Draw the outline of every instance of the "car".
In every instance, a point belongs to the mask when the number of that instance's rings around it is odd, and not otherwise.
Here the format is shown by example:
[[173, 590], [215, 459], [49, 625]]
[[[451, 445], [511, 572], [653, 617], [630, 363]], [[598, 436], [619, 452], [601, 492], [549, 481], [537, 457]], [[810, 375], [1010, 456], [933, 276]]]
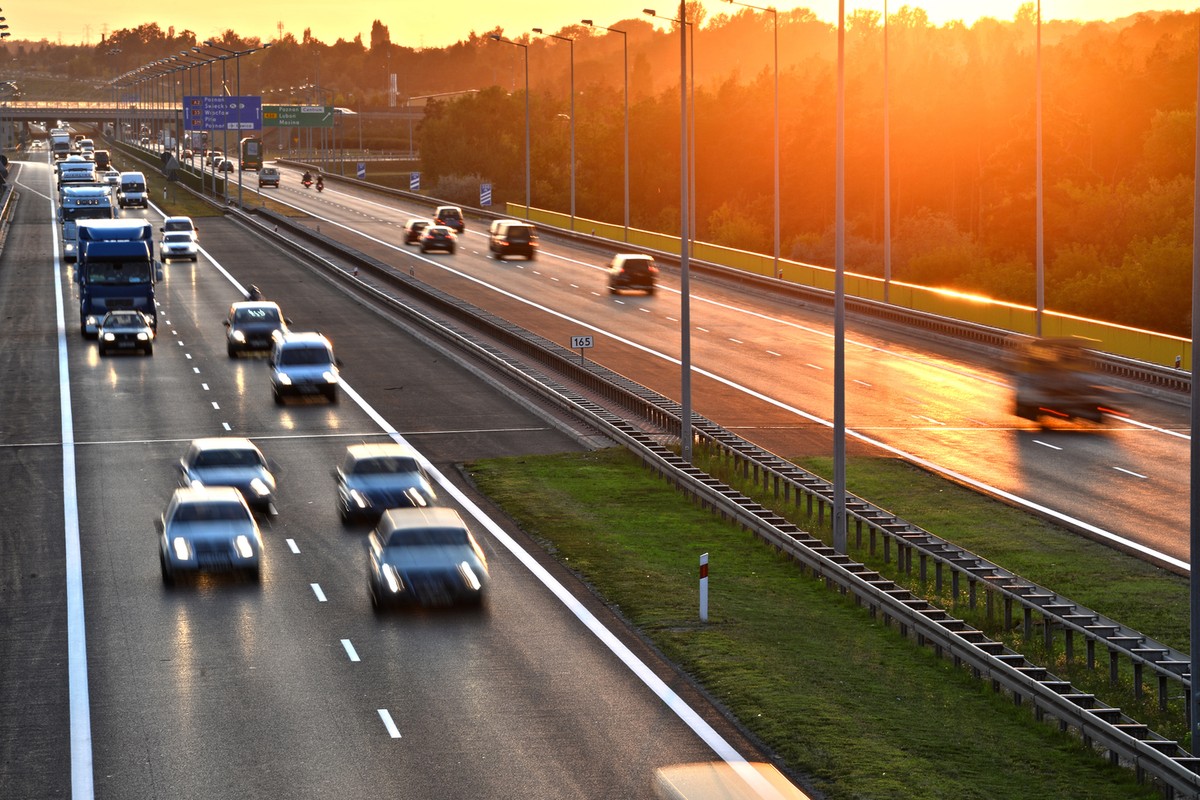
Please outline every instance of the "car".
[[354, 444], [348, 447], [341, 466], [334, 470], [339, 512], [343, 524], [359, 520], [376, 521], [387, 508], [428, 507], [436, 504], [436, 493], [418, 461], [418, 454], [410, 447], [397, 443]]
[[494, 221], [489, 228], [489, 250], [495, 259], [502, 260], [508, 256], [521, 255], [530, 260], [535, 260], [538, 244], [538, 239], [535, 226], [525, 221], [504, 219]]
[[155, 332], [149, 320], [143, 312], [135, 309], [122, 309], [107, 312], [98, 323], [97, 342], [99, 356], [105, 356], [114, 351], [123, 352], [138, 352], [153, 356]]
[[457, 206], [444, 205], [437, 207], [434, 216], [434, 220], [435, 224], [448, 226], [454, 229], [458, 233], [463, 233], [465, 229], [465, 223], [463, 214], [461, 208]]
[[163, 224], [159, 230], [163, 232], [186, 232], [194, 234], [198, 234], [198, 229], [191, 217], [187, 216], [169, 216], [164, 218]]
[[444, 606], [457, 605], [482, 606], [485, 602], [490, 580], [485, 554], [459, 514], [454, 509], [435, 507], [388, 509], [368, 537], [368, 585], [373, 607], [378, 611], [397, 605]]
[[339, 398], [339, 361], [335, 358], [331, 342], [322, 334], [315, 332], [289, 332], [275, 333], [269, 360], [273, 398], [276, 404], [283, 404], [286, 395], [322, 395], [331, 403], [337, 403]]
[[444, 250], [452, 254], [456, 252], [456, 233], [448, 226], [435, 224], [427, 226], [422, 232], [419, 240], [420, 250], [423, 254], [432, 250]]
[[288, 322], [277, 303], [269, 301], [242, 301], [233, 303], [230, 307], [227, 318], [224, 323], [227, 329], [227, 352], [229, 357], [235, 357], [240, 353], [251, 351], [270, 351], [276, 332], [286, 333]]
[[404, 230], [404, 244], [416, 244], [420, 242], [421, 235], [426, 228], [433, 224], [431, 220], [420, 218], [412, 218], [406, 222]]
[[198, 245], [194, 234], [186, 231], [164, 232], [159, 244], [159, 255], [161, 261], [174, 260], [184, 260], [197, 261], [198, 255]]
[[175, 489], [160, 522], [160, 564], [163, 583], [173, 585], [182, 573], [196, 574], [204, 572], [242, 573], [254, 582], [260, 581], [262, 558], [262, 540], [258, 525], [241, 492], [234, 488], [225, 486], [190, 486]]
[[249, 439], [238, 437], [210, 437], [193, 439], [179, 463], [183, 486], [224, 486], [236, 488], [251, 508], [267, 513], [274, 513], [276, 482], [261, 451]]
[[214, 168], [216, 172], [231, 172], [235, 170], [236, 166], [234, 162], [230, 159], [220, 159], [216, 164]]
[[122, 209], [132, 205], [148, 208], [148, 197], [146, 180], [142, 172], [137, 171], [120, 172], [117, 193], [118, 204]]
[[208, 166], [214, 166], [224, 159], [224, 155], [222, 151], [215, 149], [208, 151], [205, 155], [205, 159]]
[[652, 256], [639, 254], [617, 254], [611, 260], [608, 272], [608, 284], [609, 292], [614, 294], [621, 290], [642, 290], [651, 295], [655, 293], [658, 271]]
[[258, 179], [258, 185], [260, 188], [264, 186], [272, 186], [276, 188], [280, 187], [280, 179], [281, 175], [278, 167], [264, 166], [259, 170]]
[[113, 168], [108, 168], [101, 176], [102, 183], [107, 186], [112, 187], [119, 187], [121, 178], [121, 175], [119, 171]]

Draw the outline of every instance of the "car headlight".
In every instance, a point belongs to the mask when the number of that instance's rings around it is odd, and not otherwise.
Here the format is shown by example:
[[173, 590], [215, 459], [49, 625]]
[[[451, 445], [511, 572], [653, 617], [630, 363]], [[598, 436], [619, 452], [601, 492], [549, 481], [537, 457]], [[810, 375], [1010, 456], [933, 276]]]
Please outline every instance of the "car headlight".
[[137, 336], [138, 341], [148, 341], [149, 337], [147, 333], [143, 331], [138, 333]]
[[405, 585], [392, 564], [384, 564], [382, 568], [382, 574], [387, 585], [389, 591], [394, 594], [399, 594], [405, 590]]
[[280, 384], [285, 385], [291, 385], [292, 383], [291, 377], [286, 373], [277, 373], [277, 378]]
[[482, 588], [482, 583], [472, 567], [468, 562], [463, 561], [459, 563], [458, 570], [466, 585], [471, 591], [478, 591]]
[[237, 554], [242, 558], [252, 558], [254, 555], [254, 550], [249, 537], [243, 534], [237, 536], [234, 541], [234, 547]]
[[405, 493], [408, 497], [412, 506], [415, 507], [424, 507], [428, 505], [426, 498], [421, 491], [414, 487], [411, 487], [405, 490]]
[[351, 490], [350, 496], [359, 509], [365, 509], [371, 507], [371, 502], [367, 496], [357, 490]]
[[93, 315], [88, 315], [85, 319], [85, 324], [89, 326], [95, 326], [97, 323], [97, 318]]
[[115, 335], [110, 332], [104, 332], [103, 339], [108, 342], [115, 341]]
[[71, 243], [67, 243], [64, 248], [65, 252], [69, 253], [75, 251], [75, 245]]
[[172, 548], [175, 555], [176, 559], [183, 561], [191, 559], [191, 549], [186, 539], [178, 536], [172, 540]]
[[245, 333], [239, 330], [232, 331], [231, 337], [235, 342], [240, 343], [244, 343], [246, 339]]
[[260, 478], [256, 478], [251, 481], [250, 486], [251, 491], [258, 497], [264, 497], [270, 495], [270, 489], [266, 483]]
[[323, 378], [327, 383], [334, 384], [338, 383], [338, 376], [334, 372], [330, 371], [325, 371], [322, 375]]

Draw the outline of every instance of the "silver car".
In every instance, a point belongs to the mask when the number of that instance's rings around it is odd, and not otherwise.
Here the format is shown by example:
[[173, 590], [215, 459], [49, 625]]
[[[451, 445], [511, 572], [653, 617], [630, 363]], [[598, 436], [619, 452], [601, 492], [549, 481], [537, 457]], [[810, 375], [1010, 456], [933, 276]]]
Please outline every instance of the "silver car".
[[276, 511], [274, 506], [276, 483], [263, 454], [249, 439], [237, 437], [210, 437], [193, 439], [180, 463], [181, 479], [184, 486], [203, 487], [227, 486], [237, 489], [252, 508], [272, 514]]
[[107, 312], [97, 324], [98, 355], [103, 356], [116, 352], [137, 352], [152, 356], [155, 336], [155, 332], [148, 318], [143, 312], [133, 309], [121, 309]]
[[195, 574], [202, 572], [241, 573], [256, 582], [261, 578], [262, 542], [258, 526], [240, 491], [231, 487], [185, 487], [176, 489], [162, 517], [160, 525], [160, 562], [163, 582], [171, 586], [182, 573]]
[[368, 539], [368, 583], [373, 605], [376, 610], [395, 605], [412, 604], [427, 606], [463, 605], [480, 606], [484, 604], [490, 579], [485, 554], [456, 511], [446, 508], [405, 508], [386, 511]]
[[409, 447], [395, 443], [353, 445], [348, 447], [342, 466], [334, 471], [337, 488], [338, 507], [343, 524], [359, 519], [374, 521], [389, 508], [424, 507], [436, 505], [436, 493], [418, 462], [417, 453]]
[[161, 261], [174, 260], [184, 260], [197, 261], [198, 255], [198, 245], [194, 233], [183, 231], [163, 232], [159, 247], [159, 256]]
[[286, 395], [322, 395], [331, 403], [337, 403], [339, 398], [339, 361], [334, 357], [332, 345], [326, 337], [318, 333], [308, 332], [301, 333], [280, 331], [274, 334], [269, 362], [271, 369], [272, 394], [276, 404], [283, 404]]

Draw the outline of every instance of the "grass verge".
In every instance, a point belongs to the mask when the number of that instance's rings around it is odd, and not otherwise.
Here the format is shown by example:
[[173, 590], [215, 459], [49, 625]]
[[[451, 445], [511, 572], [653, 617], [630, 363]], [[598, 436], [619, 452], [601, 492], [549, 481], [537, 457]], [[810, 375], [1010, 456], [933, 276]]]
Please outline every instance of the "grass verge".
[[[467, 466], [474, 481], [544, 547], [571, 568], [795, 770], [807, 776], [830, 798], [1117, 798], [1156, 798], [1155, 789], [1138, 785], [1132, 772], [1112, 766], [1074, 739], [1033, 718], [953, 665], [918, 647], [816, 581], [801, 576], [796, 566], [736, 527], [717, 520], [645, 470], [623, 449], [482, 461]], [[710, 553], [710, 621], [698, 623], [697, 562], [703, 552]]]

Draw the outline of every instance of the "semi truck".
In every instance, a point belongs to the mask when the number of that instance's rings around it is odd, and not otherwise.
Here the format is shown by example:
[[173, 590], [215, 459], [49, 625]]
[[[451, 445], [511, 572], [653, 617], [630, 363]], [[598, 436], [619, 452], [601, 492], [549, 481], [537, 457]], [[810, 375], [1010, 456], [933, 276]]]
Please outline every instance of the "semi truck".
[[98, 322], [108, 310], [133, 309], [142, 311], [148, 318], [152, 328], [157, 329], [155, 285], [163, 279], [162, 267], [153, 257], [153, 225], [146, 219], [99, 219], [80, 221], [77, 226], [78, 247], [76, 277], [79, 289], [81, 334], [86, 338], [94, 338], [98, 332]]
[[50, 144], [53, 157], [57, 160], [65, 159], [70, 155], [72, 145], [70, 132], [62, 128], [56, 128], [51, 130], [50, 135]]
[[87, 219], [116, 219], [116, 213], [112, 193], [106, 185], [66, 185], [61, 190], [62, 198], [58, 213], [58, 220], [61, 228], [62, 250], [64, 259], [69, 262], [76, 260], [78, 251], [78, 223]]
[[1044, 417], [1065, 420], [1085, 420], [1099, 423], [1107, 416], [1127, 416], [1120, 393], [1101, 379], [1088, 347], [1099, 343], [1075, 337], [1037, 338], [1019, 341], [1010, 357], [1014, 388], [1014, 412], [1016, 416], [1036, 422]]

